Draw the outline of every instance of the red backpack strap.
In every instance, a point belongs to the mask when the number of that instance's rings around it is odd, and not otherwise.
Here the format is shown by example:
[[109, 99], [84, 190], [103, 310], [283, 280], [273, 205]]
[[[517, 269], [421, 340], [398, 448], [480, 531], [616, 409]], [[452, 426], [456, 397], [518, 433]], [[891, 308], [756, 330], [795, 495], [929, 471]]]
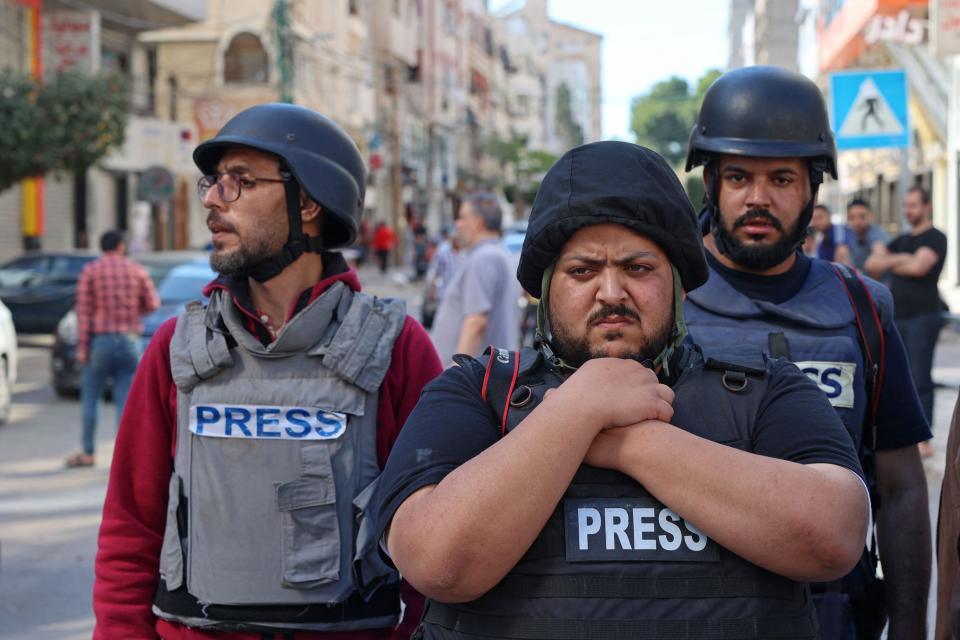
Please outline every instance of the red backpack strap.
[[511, 351], [490, 346], [483, 354], [489, 354], [481, 392], [482, 397], [497, 417], [501, 430], [501, 434], [505, 436], [510, 405], [510, 399], [515, 389], [519, 373], [520, 355], [518, 351]]
[[866, 367], [865, 376], [868, 393], [868, 405], [864, 419], [871, 435], [870, 449], [875, 450], [877, 439], [877, 413], [884, 374], [885, 350], [885, 339], [882, 324], [873, 298], [868, 288], [856, 271], [843, 264], [833, 263], [833, 269], [843, 286], [854, 313], [858, 333]]

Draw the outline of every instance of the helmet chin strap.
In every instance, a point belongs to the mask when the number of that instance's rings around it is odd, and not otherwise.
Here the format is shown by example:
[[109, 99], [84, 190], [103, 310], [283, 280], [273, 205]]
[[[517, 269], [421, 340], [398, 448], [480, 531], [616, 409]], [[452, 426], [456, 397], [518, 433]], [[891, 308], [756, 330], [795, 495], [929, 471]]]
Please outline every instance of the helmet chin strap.
[[[714, 232], [722, 223], [718, 202], [719, 198], [720, 178], [716, 162], [711, 158], [705, 162], [705, 171], [709, 171], [710, 179], [710, 189], [705, 192], [704, 199], [709, 214], [710, 228], [716, 247], [721, 254], [730, 255], [732, 248], [726, 234], [718, 234]], [[822, 182], [822, 169], [812, 163], [809, 170], [811, 190], [811, 197], [802, 209], [798, 218], [797, 237], [795, 242], [791, 249], [791, 253], [802, 247], [806, 235], [806, 231], [812, 219], [813, 210], [816, 203], [819, 187]]]
[[538, 303], [537, 312], [537, 325], [534, 342], [534, 346], [543, 356], [549, 366], [571, 373], [576, 371], [577, 367], [571, 365], [564, 361], [556, 352], [553, 347], [553, 336], [547, 311], [549, 304], [549, 287], [556, 265], [555, 261], [544, 270], [541, 285], [541, 296]]
[[[537, 310], [537, 327], [534, 345], [551, 367], [564, 370], [570, 373], [575, 372], [578, 368], [566, 362], [558, 355], [553, 346], [553, 336], [547, 311], [549, 304], [549, 284], [556, 266], [555, 261], [545, 271], [542, 279], [541, 294]], [[673, 276], [673, 289], [674, 323], [667, 343], [653, 361], [645, 360], [643, 364], [655, 370], [660, 370], [664, 379], [670, 376], [669, 362], [675, 350], [683, 341], [688, 333], [683, 312], [683, 295], [680, 275], [676, 267], [671, 264]]]
[[245, 271], [245, 275], [261, 283], [265, 282], [277, 276], [300, 257], [304, 252], [320, 253], [323, 249], [322, 238], [309, 236], [303, 233], [300, 206], [300, 186], [285, 164], [281, 163], [281, 176], [284, 180], [284, 185], [288, 227], [288, 237], [279, 254], [265, 259], [252, 266]]
[[674, 322], [669, 339], [663, 349], [653, 362], [653, 370], [662, 369], [664, 379], [670, 376], [669, 362], [676, 348], [680, 346], [688, 333], [683, 310], [683, 294], [680, 276], [676, 267], [671, 264], [673, 275], [673, 288]]

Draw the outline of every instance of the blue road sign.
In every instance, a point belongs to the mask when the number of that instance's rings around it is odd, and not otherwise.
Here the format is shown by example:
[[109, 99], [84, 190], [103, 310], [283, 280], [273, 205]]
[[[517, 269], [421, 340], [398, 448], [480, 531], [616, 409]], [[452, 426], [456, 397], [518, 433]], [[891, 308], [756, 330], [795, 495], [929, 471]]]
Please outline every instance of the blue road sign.
[[904, 70], [863, 70], [830, 74], [832, 117], [838, 150], [890, 147], [905, 147], [909, 145], [910, 137], [907, 80]]

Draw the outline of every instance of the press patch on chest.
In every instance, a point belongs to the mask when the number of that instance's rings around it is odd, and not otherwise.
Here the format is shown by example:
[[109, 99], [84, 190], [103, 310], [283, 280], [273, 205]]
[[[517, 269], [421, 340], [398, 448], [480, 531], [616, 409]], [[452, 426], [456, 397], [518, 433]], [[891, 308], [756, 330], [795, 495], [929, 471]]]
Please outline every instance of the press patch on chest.
[[566, 558], [568, 562], [625, 561], [718, 561], [718, 548], [708, 537], [664, 505], [651, 498], [626, 498], [622, 499], [569, 499], [564, 501]]
[[855, 401], [854, 383], [857, 363], [847, 362], [813, 361], [799, 361], [794, 363], [799, 369], [818, 385], [821, 390], [825, 393], [832, 406], [839, 408], [853, 408]]
[[314, 407], [250, 405], [197, 404], [191, 406], [189, 426], [191, 433], [203, 437], [255, 439], [308, 440], [326, 440], [339, 438], [346, 430], [347, 414], [329, 411]]

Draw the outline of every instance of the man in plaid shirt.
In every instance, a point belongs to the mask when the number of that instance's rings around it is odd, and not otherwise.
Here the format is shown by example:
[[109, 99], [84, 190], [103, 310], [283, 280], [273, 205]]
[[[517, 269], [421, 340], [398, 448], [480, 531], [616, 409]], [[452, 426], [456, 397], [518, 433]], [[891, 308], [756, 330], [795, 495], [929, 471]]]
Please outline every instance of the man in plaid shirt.
[[126, 257], [126, 245], [121, 232], [111, 230], [103, 234], [100, 241], [103, 256], [85, 267], [79, 279], [76, 309], [78, 324], [77, 362], [83, 366], [81, 381], [82, 427], [82, 451], [69, 457], [66, 462], [68, 467], [93, 467], [95, 433], [99, 418], [99, 401], [108, 377], [113, 379], [113, 393], [118, 423], [140, 358], [140, 338], [143, 328], [141, 318], [159, 307], [159, 299], [152, 281], [142, 266]]

